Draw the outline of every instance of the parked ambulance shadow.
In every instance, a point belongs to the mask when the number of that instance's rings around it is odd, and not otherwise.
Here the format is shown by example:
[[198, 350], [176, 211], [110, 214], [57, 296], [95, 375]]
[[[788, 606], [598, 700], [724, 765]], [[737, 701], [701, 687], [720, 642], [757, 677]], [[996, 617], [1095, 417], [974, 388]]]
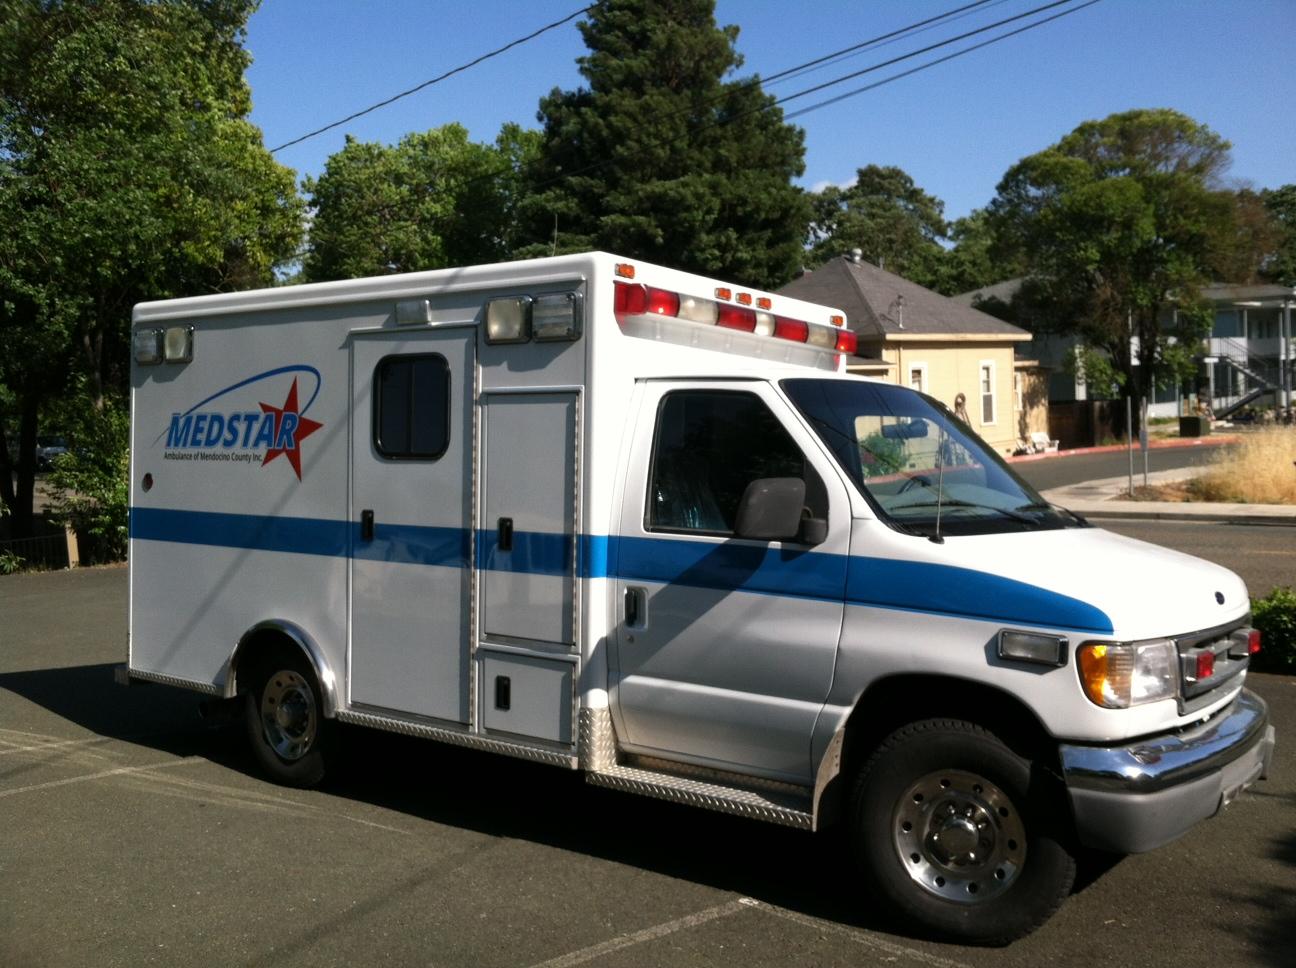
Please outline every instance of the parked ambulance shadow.
[[326, 783], [331, 793], [436, 823], [499, 837], [534, 842], [713, 887], [839, 923], [893, 932], [896, 927], [875, 916], [858, 886], [837, 879], [850, 873], [844, 839], [832, 834], [820, 836], [763, 823], [591, 786], [576, 772], [364, 729], [348, 729], [343, 732], [342, 770]]
[[[590, 786], [575, 772], [372, 730], [350, 727], [339, 731], [338, 757], [322, 792], [394, 810], [434, 823], [472, 830], [495, 837], [525, 840], [705, 884], [836, 922], [893, 931], [892, 927], [874, 919], [856, 889], [843, 892], [827, 874], [848, 869], [841, 841]], [[0, 687], [91, 733], [179, 756], [197, 756], [252, 776], [260, 776], [238, 723], [215, 727], [198, 717], [199, 694], [153, 684], [115, 685], [111, 663], [0, 674]], [[6, 782], [32, 764], [4, 763]]]
[[[201, 696], [191, 691], [150, 684], [121, 687], [114, 682], [112, 663], [4, 673], [0, 674], [0, 690], [6, 690], [57, 715], [63, 719], [105, 739], [127, 742], [179, 756], [195, 755], [242, 769], [243, 751], [236, 737], [203, 721], [197, 712]], [[74, 755], [76, 747], [69, 745], [25, 764], [5, 762], [3, 776], [7, 781], [31, 769], [57, 762], [60, 757]]]
[[[502, 838], [529, 841], [708, 886], [838, 924], [895, 934], [898, 926], [883, 919], [855, 879], [844, 836], [836, 830], [817, 835], [590, 786], [579, 773], [373, 730], [350, 727], [339, 731], [337, 754], [322, 793], [399, 812], [413, 818]], [[254, 777], [261, 777], [237, 723], [216, 727], [199, 718], [197, 693], [158, 685], [115, 686], [110, 664], [0, 674], [0, 687], [94, 734], [180, 756], [196, 756]]]

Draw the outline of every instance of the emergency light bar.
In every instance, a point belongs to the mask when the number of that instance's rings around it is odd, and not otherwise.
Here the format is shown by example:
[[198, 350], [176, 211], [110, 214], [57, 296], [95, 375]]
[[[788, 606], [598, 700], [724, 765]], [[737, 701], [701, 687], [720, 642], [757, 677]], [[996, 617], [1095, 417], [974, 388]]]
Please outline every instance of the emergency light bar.
[[[751, 333], [755, 335], [805, 344], [827, 352], [855, 354], [858, 344], [856, 333], [844, 327], [844, 318], [835, 314], [832, 327], [777, 315], [763, 309], [748, 308], [752, 301], [750, 293], [738, 293], [739, 305], [676, 293], [644, 284], [615, 282], [614, 311], [623, 327], [627, 318], [641, 316], [662, 316]], [[728, 299], [730, 290], [718, 287], [716, 296]], [[757, 304], [769, 307], [773, 303], [766, 297], [760, 297]]]

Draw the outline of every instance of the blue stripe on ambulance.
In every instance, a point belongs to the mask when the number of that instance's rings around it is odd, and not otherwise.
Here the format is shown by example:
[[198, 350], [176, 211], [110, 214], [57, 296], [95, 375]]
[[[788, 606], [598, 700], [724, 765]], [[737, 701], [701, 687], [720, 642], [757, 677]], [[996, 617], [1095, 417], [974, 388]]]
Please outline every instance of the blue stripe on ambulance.
[[[1107, 634], [1114, 630], [1109, 616], [1083, 601], [1027, 583], [975, 570], [933, 563], [796, 551], [763, 546], [703, 542], [684, 538], [581, 536], [579, 571], [581, 578], [610, 578], [828, 601], [880, 608]], [[467, 567], [470, 535], [467, 530], [378, 523], [373, 541], [361, 542], [358, 523], [319, 519], [131, 508], [131, 538], [268, 551], [357, 558], [436, 566]], [[567, 535], [515, 531], [512, 551], [500, 551], [496, 531], [483, 529], [475, 535], [479, 569], [559, 576], [571, 571], [572, 539]]]

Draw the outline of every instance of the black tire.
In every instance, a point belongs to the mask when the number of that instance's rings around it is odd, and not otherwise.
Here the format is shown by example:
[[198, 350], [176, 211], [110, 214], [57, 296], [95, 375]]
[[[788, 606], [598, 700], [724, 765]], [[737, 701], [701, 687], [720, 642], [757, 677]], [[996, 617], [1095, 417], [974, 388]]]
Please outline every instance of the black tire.
[[242, 691], [245, 727], [256, 761], [268, 778], [283, 785], [304, 788], [316, 786], [324, 778], [327, 755], [332, 744], [333, 723], [324, 718], [321, 689], [311, 665], [296, 649], [285, 647], [270, 650], [264, 654], [251, 657], [251, 665], [242, 676], [249, 686]]
[[852, 848], [869, 888], [879, 904], [920, 932], [966, 943], [1001, 945], [1028, 934], [1048, 919], [1068, 896], [1075, 877], [1075, 862], [1070, 848], [1070, 814], [1058, 783], [979, 725], [961, 720], [931, 719], [908, 724], [892, 733], [873, 753], [856, 776], [849, 823]]

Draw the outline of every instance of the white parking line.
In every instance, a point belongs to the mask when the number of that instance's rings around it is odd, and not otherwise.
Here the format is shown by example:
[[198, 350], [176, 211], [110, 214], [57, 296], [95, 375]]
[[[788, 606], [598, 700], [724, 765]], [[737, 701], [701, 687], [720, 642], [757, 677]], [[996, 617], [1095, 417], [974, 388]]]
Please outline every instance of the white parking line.
[[88, 781], [161, 769], [207, 762], [201, 758], [192, 756], [176, 760], [170, 760], [154, 764], [132, 767], [124, 767], [56, 780], [0, 791], [0, 798]]
[[971, 968], [967, 964], [892, 942], [863, 931], [822, 919], [802, 914], [750, 898], [743, 898], [635, 932], [621, 935], [608, 941], [577, 950], [533, 966], [531, 968], [571, 968], [611, 953], [748, 910], [758, 910], [793, 922], [816, 931], [836, 934], [887, 956], [888, 962], [902, 958], [935, 968]]
[[581, 949], [538, 964], [531, 968], [567, 968], [584, 963], [622, 949], [670, 935], [676, 932], [738, 913], [747, 908], [746, 899], [740, 899], [635, 932], [621, 935], [608, 941]]
[[856, 943], [877, 950], [895, 958], [904, 958], [937, 968], [972, 968], [965, 963], [935, 955], [886, 940], [873, 934], [823, 919], [806, 915], [760, 901], [744, 898], [741, 902], [782, 918], [819, 931], [824, 931], [843, 936]]
[[92, 738], [43, 743], [32, 745], [0, 749], [0, 755], [36, 751], [40, 751], [71, 746], [93, 745], [106, 743], [112, 741], [107, 737], [96, 737]]

